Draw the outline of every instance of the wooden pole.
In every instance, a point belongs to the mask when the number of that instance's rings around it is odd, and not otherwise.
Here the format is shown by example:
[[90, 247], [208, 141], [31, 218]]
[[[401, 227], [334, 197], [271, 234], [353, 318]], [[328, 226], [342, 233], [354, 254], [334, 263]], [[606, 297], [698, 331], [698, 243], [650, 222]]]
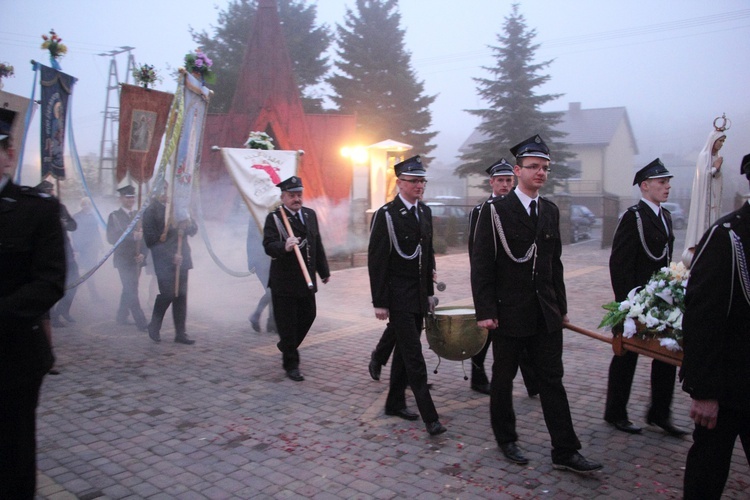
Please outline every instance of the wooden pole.
[[[309, 289], [313, 289], [314, 286], [308, 271], [307, 267], [300, 250], [298, 245], [294, 245], [294, 251], [296, 255], [299, 264], [305, 280]], [[280, 210], [285, 228], [290, 236], [294, 236], [293, 232], [286, 213], [284, 206], [282, 205], [279, 210]]]
[[[179, 297], [180, 272], [182, 264], [181, 258], [180, 263], [176, 265], [175, 274], [175, 297]], [[183, 223], [181, 222], [178, 229], [178, 238], [177, 255], [182, 256], [182, 241], [184, 236], [184, 232]]]

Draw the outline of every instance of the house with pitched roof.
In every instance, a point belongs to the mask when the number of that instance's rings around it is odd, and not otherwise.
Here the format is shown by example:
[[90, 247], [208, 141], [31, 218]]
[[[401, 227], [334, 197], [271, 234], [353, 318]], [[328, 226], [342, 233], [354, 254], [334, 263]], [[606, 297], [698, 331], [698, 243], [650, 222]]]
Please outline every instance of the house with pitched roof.
[[[561, 140], [568, 144], [568, 150], [576, 156], [567, 165], [576, 172], [571, 178], [567, 180], [561, 190], [570, 194], [572, 198], [572, 203], [586, 205], [598, 215], [602, 215], [602, 200], [604, 196], [619, 197], [619, 210], [624, 210], [636, 200], [632, 187], [635, 160], [638, 150], [631, 124], [625, 107], [583, 109], [580, 102], [572, 102], [563, 114], [562, 119], [556, 128], [568, 135]], [[459, 150], [464, 151], [472, 144], [481, 139], [481, 134], [476, 129]], [[469, 198], [486, 198], [486, 192], [479, 190], [470, 190]], [[482, 180], [470, 179], [469, 186], [482, 185]]]

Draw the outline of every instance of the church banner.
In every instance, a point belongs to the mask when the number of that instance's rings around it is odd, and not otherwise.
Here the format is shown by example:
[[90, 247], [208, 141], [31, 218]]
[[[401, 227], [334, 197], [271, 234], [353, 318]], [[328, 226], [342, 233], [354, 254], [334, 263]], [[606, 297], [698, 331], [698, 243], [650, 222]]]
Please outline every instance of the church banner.
[[145, 183], [152, 177], [162, 138], [164, 134], [171, 104], [174, 94], [143, 88], [139, 86], [122, 84], [120, 94], [120, 101], [117, 166], [116, 175], [118, 184], [128, 173], [135, 182]]
[[201, 145], [203, 134], [203, 130], [210, 94], [210, 90], [202, 85], [200, 81], [188, 73], [184, 73], [185, 80], [184, 91], [183, 123], [173, 165], [172, 185], [173, 207], [173, 220], [178, 223], [189, 219], [193, 177], [196, 172], [196, 166], [200, 164]]
[[222, 148], [221, 152], [227, 169], [238, 188], [244, 200], [260, 229], [263, 225], [270, 208], [280, 200], [280, 190], [275, 185], [296, 174], [299, 153], [294, 151], [229, 148]]
[[43, 179], [50, 175], [57, 179], [65, 179], [64, 152], [65, 127], [67, 114], [68, 100], [73, 88], [76, 78], [46, 66], [40, 64], [41, 76], [41, 154], [42, 158], [41, 177]]

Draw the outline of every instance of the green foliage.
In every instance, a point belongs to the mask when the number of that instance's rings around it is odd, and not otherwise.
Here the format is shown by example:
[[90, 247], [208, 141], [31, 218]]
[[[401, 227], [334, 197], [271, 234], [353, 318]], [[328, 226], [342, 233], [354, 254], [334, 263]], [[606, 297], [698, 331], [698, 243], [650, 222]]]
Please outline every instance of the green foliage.
[[429, 107], [437, 97], [424, 95], [424, 83], [418, 80], [411, 66], [411, 56], [404, 46], [404, 30], [400, 28], [401, 16], [397, 9], [398, 0], [356, 0], [356, 13], [347, 7], [344, 25], [337, 25], [338, 59], [335, 63], [336, 73], [328, 79], [334, 93], [330, 97], [341, 113], [356, 114], [359, 139], [367, 144], [389, 139], [412, 144], [414, 154], [427, 154], [435, 148], [430, 142], [438, 133], [429, 131], [432, 119]]
[[[329, 67], [328, 58], [324, 55], [332, 41], [332, 35], [327, 25], [316, 26], [317, 8], [315, 4], [307, 5], [306, 0], [278, 0], [279, 16], [291, 59], [296, 81], [301, 90], [302, 101], [306, 112], [322, 112], [322, 98], [317, 96], [315, 87], [320, 84]], [[211, 89], [215, 92], [210, 103], [210, 112], [215, 113], [223, 113], [228, 111], [232, 101], [257, 7], [257, 0], [230, 0], [225, 10], [219, 12], [217, 26], [212, 26], [213, 36], [204, 31], [200, 32], [190, 29], [191, 37], [207, 53], [211, 54], [214, 64], [211, 70], [217, 75], [217, 84]]]
[[484, 175], [487, 167], [504, 156], [513, 163], [509, 148], [523, 140], [538, 133], [550, 147], [552, 160], [551, 175], [543, 190], [549, 192], [564, 179], [571, 176], [572, 172], [565, 163], [574, 156], [564, 149], [568, 146], [561, 139], [566, 135], [554, 128], [562, 120], [562, 113], [541, 112], [541, 105], [559, 98], [562, 94], [535, 95], [535, 89], [549, 82], [550, 76], [540, 74], [552, 61], [533, 63], [538, 44], [533, 43], [537, 31], [528, 29], [524, 17], [518, 11], [518, 4], [513, 4], [511, 16], [505, 18], [502, 32], [497, 35], [498, 46], [490, 46], [496, 62], [495, 67], [484, 67], [491, 75], [486, 78], [474, 78], [479, 96], [489, 105], [485, 108], [466, 111], [483, 119], [478, 128], [483, 137], [461, 156], [462, 164], [455, 171], [462, 178], [472, 174]]

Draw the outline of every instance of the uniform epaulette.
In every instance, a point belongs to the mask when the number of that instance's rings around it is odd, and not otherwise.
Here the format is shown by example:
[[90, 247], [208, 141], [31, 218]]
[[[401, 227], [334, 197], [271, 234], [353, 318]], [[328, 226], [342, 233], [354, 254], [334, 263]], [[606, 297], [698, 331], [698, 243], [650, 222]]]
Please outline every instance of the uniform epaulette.
[[636, 205], [629, 206], [627, 210], [633, 212], [637, 212], [638, 210], [638, 206], [636, 203]]
[[32, 197], [36, 198], [40, 198], [50, 200], [55, 198], [52, 195], [42, 192], [33, 187], [27, 186], [20, 186], [19, 189], [23, 195]]

